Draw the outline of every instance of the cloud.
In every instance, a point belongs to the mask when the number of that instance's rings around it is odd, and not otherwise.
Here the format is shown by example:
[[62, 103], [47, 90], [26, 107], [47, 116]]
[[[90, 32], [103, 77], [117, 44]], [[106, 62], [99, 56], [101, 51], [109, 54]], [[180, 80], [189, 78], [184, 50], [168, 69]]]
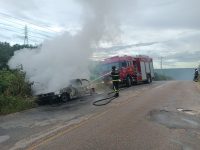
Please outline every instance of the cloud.
[[172, 55], [170, 55], [166, 56], [170, 59], [171, 59], [181, 62], [198, 62], [196, 63], [200, 62], [200, 51], [191, 52], [189, 51], [181, 51], [183, 52], [176, 53]]
[[193, 28], [199, 29], [200, 25], [200, 9], [197, 7], [200, 5], [200, 1], [198, 0], [189, 0], [191, 1], [185, 0], [178, 0], [174, 1], [170, 0], [167, 0], [163, 2], [159, 0], [150, 1], [146, 0], [139, 0], [136, 8], [136, 12], [135, 15], [129, 16], [127, 20], [128, 24], [133, 24], [133, 25], [147, 28], [162, 29], [181, 29], [179, 28], [186, 29], [195, 29]]
[[37, 5], [37, 3], [33, 0], [28, 0], [30, 1], [24, 0], [17, 1], [15, 0], [1, 0], [0, 5], [1, 3], [1, 6], [5, 8], [7, 10], [29, 10], [27, 11], [33, 10], [38, 8]]
[[110, 52], [122, 50], [134, 47], [151, 46], [150, 45], [156, 44], [159, 42], [150, 42], [148, 43], [140, 43], [128, 45], [120, 45], [114, 46], [103, 48], [98, 48], [97, 47], [96, 52], [102, 51], [100, 52], [105, 51]]
[[[112, 34], [104, 38], [104, 42], [106, 43], [108, 38], [114, 36], [115, 38], [109, 46], [100, 48], [98, 50], [99, 57], [96, 52], [94, 55], [97, 58], [103, 58], [106, 56], [129, 54], [147, 54], [157, 59], [162, 56], [166, 56], [166, 62], [177, 64], [181, 64], [186, 65], [182, 62], [189, 62], [193, 56], [196, 61], [198, 61], [198, 53], [200, 46], [199, 42], [200, 38], [200, 8], [199, 10], [200, 0], [164, 0], [166, 1], [156, 0], [151, 1], [147, 0], [135, 0], [137, 1], [127, 0], [123, 1], [117, 0], [110, 0], [108, 3], [106, 0], [102, 9], [97, 9], [100, 5], [95, 6], [94, 9], [100, 11], [96, 13], [104, 12], [107, 17], [107, 24], [116, 20], [120, 20], [116, 22], [120, 27], [116, 30], [115, 26], [110, 26], [106, 31], [112, 31]], [[83, 0], [56, 0], [56, 4], [54, 0], [22, 0], [18, 1], [14, 0], [0, 0], [0, 11], [18, 18], [21, 18], [33, 23], [54, 29], [59, 28], [61, 32], [68, 31], [75, 33], [82, 28], [84, 18], [96, 17], [91, 15], [91, 9], [87, 12], [85, 16], [82, 16], [83, 10], [79, 2], [82, 1], [85, 6], [93, 5], [94, 1], [92, 0], [87, 0], [87, 2]], [[184, 57], [183, 52], [190, 56]], [[102, 4], [100, 0], [98, 4]], [[115, 7], [110, 8], [111, 5]], [[119, 32], [122, 34], [119, 36]], [[5, 40], [5, 37], [1, 38]], [[106, 9], [109, 8], [113, 10]]]
[[30, 23], [41, 25], [48, 27], [57, 26], [63, 26], [65, 27], [69, 25], [76, 25], [80, 23], [79, 20], [80, 22], [81, 9], [79, 5], [72, 0], [68, 0], [67, 2], [64, 0], [57, 0], [56, 4], [55, 1], [51, 0], [22, 0], [18, 1], [14, 0], [1, 0], [0, 3], [0, 16], [3, 16], [2, 15], [6, 18], [13, 19], [8, 16], [5, 15], [9, 15], [17, 19], [22, 19]]

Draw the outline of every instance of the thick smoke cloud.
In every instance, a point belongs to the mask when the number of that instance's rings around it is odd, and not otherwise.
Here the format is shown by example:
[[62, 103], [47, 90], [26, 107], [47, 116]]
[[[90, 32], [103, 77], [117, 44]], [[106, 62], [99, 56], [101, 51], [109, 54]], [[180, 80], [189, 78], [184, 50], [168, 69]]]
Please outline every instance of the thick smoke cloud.
[[12, 68], [22, 64], [24, 70], [27, 74], [29, 80], [35, 82], [35, 89], [36, 94], [44, 92], [48, 92], [55, 91], [66, 86], [72, 78], [89, 78], [88, 64], [89, 66], [89, 58], [92, 56], [93, 50], [96, 47], [103, 41], [111, 41], [119, 36], [120, 13], [123, 13], [123, 5], [130, 6], [130, 1], [126, 0], [122, 2], [118, 0], [117, 1], [113, 0], [87, 0], [89, 1], [80, 0], [76, 1], [82, 6], [83, 17], [83, 25], [81, 30], [77, 34], [73, 36], [68, 33], [66, 33], [49, 41], [45, 41], [40, 48], [36, 49], [25, 49], [17, 51], [14, 55], [9, 62], [9, 66]]

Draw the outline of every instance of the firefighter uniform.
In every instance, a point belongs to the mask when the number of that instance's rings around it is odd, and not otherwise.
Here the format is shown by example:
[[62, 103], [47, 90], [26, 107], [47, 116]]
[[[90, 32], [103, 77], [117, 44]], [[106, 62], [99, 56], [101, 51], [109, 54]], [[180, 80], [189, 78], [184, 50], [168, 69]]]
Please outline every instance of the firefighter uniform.
[[197, 69], [195, 69], [194, 77], [194, 81], [197, 81], [198, 79], [199, 74]]
[[115, 65], [114, 67], [113, 65], [111, 74], [113, 85], [113, 89], [115, 93], [115, 97], [118, 97], [119, 95], [119, 72], [117, 71]]

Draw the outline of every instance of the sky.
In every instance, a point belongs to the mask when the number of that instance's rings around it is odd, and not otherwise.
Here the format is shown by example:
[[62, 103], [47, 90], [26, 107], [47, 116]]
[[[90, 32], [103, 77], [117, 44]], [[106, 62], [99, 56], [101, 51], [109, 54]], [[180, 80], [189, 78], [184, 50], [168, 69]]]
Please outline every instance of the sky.
[[[200, 62], [200, 8], [199, 10], [200, 0], [132, 0], [135, 2], [128, 6], [122, 4], [131, 0], [121, 1], [121, 4], [116, 8], [123, 7], [119, 12], [118, 9], [114, 9], [113, 12], [117, 18], [117, 24], [120, 30], [112, 32], [118, 32], [112, 42], [107, 42], [105, 38], [98, 47], [94, 51], [93, 58], [97, 60], [107, 57], [119, 55], [147, 55], [154, 58], [154, 68], [160, 68], [160, 58], [163, 57], [163, 68], [190, 68], [197, 67]], [[39, 44], [46, 40], [51, 39], [64, 33], [64, 32], [68, 32], [73, 35], [80, 31], [83, 26], [84, 20], [82, 7], [84, 0], [80, 4], [80, 0], [56, 0], [58, 1], [50, 0], [0, 0], [0, 41], [6, 41], [12, 44], [18, 43], [23, 44], [24, 40], [24, 28], [27, 24], [28, 30], [29, 44]], [[88, 16], [93, 15], [88, 12]], [[114, 0], [110, 1], [114, 3]]]

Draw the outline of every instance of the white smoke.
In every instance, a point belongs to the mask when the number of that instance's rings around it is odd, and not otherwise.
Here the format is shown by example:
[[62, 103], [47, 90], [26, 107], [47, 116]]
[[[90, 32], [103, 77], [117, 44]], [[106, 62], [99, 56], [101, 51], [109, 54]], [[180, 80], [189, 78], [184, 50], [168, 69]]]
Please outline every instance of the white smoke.
[[89, 78], [89, 73], [88, 66], [90, 62], [88, 58], [92, 57], [93, 51], [94, 48], [99, 46], [100, 42], [105, 41], [109, 42], [120, 38], [119, 37], [120, 28], [119, 13], [122, 9], [121, 9], [123, 5], [128, 6], [133, 3], [129, 0], [124, 0], [123, 2], [119, 0], [77, 0], [82, 7], [83, 15], [83, 25], [81, 30], [77, 34], [73, 36], [67, 32], [62, 35], [51, 40], [46, 41], [43, 43], [41, 48], [35, 49], [23, 49], [16, 52], [9, 62], [9, 66], [12, 68], [22, 64], [23, 68], [27, 75], [30, 81], [34, 81], [37, 86], [33, 87], [36, 93], [51, 92], [67, 86], [69, 80], [76, 78]]

